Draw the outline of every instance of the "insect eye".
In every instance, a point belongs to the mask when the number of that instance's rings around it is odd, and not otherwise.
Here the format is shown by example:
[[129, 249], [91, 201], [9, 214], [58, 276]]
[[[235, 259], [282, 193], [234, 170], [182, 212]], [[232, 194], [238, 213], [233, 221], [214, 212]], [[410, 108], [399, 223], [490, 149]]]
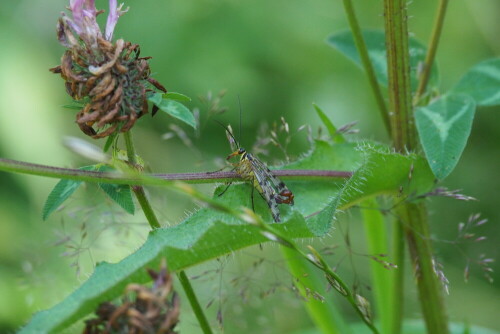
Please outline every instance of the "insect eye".
[[246, 153], [245, 152], [246, 150], [244, 148], [240, 148], [238, 152], [240, 154]]

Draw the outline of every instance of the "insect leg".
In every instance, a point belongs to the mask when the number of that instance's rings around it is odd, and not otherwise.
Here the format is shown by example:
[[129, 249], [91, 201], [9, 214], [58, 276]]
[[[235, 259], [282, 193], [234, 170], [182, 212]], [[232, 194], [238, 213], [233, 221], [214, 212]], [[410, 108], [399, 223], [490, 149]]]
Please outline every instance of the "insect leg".
[[232, 182], [229, 182], [225, 189], [219, 194], [218, 193], [218, 197], [222, 196], [228, 189], [232, 184]]
[[255, 190], [254, 183], [254, 178], [252, 178], [251, 197], [252, 208], [253, 212], [255, 212], [254, 203], [254, 188]]

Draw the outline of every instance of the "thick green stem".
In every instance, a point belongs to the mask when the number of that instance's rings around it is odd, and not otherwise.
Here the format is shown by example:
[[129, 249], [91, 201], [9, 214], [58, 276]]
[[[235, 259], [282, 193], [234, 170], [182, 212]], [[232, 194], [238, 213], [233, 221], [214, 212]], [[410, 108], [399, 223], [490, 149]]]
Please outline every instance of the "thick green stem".
[[[384, 0], [386, 39], [387, 55], [388, 53], [389, 99], [393, 144], [397, 151], [402, 152], [415, 149], [416, 145], [416, 132], [413, 119], [411, 98], [409, 57], [406, 0]], [[416, 275], [420, 301], [428, 333], [448, 333], [447, 318], [442, 295], [443, 291], [435, 271], [426, 210], [425, 206], [411, 203], [403, 203], [397, 211], [401, 221], [405, 225], [404, 229]], [[403, 284], [401, 276], [395, 283], [396, 287]]]
[[[199, 303], [187, 276], [184, 271], [180, 271], [177, 275], [193, 310], [196, 316], [204, 334], [212, 334], [211, 330], [206, 317]], [[143, 187], [138, 185], [132, 187], [138, 201], [152, 229], [160, 228], [161, 226], [147, 197]], [[124, 135], [127, 151], [128, 162], [134, 167], [137, 163], [135, 148], [131, 136], [131, 132], [127, 130]]]
[[391, 282], [392, 283], [391, 302], [392, 306], [391, 313], [392, 314], [390, 327], [388, 333], [393, 334], [397, 334], [401, 333], [404, 313], [404, 295], [405, 259], [405, 240], [404, 227], [401, 221], [397, 220], [394, 223], [392, 235], [392, 250], [394, 264], [397, 264], [398, 268], [393, 274]]
[[419, 84], [413, 100], [414, 105], [418, 104], [419, 101], [423, 94], [425, 93], [430, 76], [436, 53], [443, 26], [446, 11], [448, 3], [448, 0], [440, 0], [438, 7], [438, 11], [434, 25], [431, 37], [428, 48], [427, 54], [421, 72], [419, 76]]
[[389, 115], [385, 101], [382, 92], [381, 88], [377, 80], [373, 66], [369, 58], [368, 52], [354, 9], [353, 5], [351, 0], [343, 0], [345, 10], [356, 47], [360, 56], [360, 58], [366, 73], [379, 110], [381, 116], [385, 126], [389, 134], [391, 133], [391, 128]]
[[443, 297], [443, 286], [436, 273], [436, 265], [434, 260], [432, 247], [430, 241], [430, 233], [427, 218], [428, 214], [427, 209], [424, 203], [418, 204], [408, 203], [401, 209], [406, 211], [402, 221], [407, 224], [405, 229], [406, 237], [408, 244], [417, 282], [422, 310], [426, 324], [428, 333], [449, 333], [447, 319]]
[[189, 301], [194, 313], [197, 318], [203, 333], [208, 334], [212, 333], [210, 326], [200, 305], [196, 297], [196, 295], [188, 278], [184, 271], [180, 271], [177, 276], [180, 282]]
[[391, 123], [393, 144], [397, 151], [402, 152], [413, 149], [416, 143], [415, 134], [415, 127], [412, 113], [411, 96], [409, 51], [406, 4], [406, 0], [384, 0], [384, 11], [386, 43], [388, 67], [388, 84], [389, 106]]

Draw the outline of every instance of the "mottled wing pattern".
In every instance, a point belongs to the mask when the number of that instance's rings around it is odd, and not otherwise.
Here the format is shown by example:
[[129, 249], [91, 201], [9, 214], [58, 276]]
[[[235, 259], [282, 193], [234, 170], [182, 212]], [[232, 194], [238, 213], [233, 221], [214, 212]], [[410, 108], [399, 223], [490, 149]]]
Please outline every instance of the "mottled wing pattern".
[[276, 199], [277, 194], [273, 187], [269, 184], [269, 178], [265, 175], [259, 172], [255, 171], [254, 176], [258, 183], [260, 187], [259, 191], [261, 193], [269, 207], [272, 215], [275, 222], [281, 222], [280, 214], [278, 206], [278, 203]]
[[259, 189], [262, 195], [270, 208], [273, 218], [277, 222], [281, 222], [278, 204], [285, 203], [293, 205], [293, 198], [280, 195], [284, 193], [286, 194], [291, 193], [283, 182], [273, 175], [271, 171], [261, 161], [249, 154], [245, 157], [250, 161], [253, 171], [254, 176], [258, 183], [261, 189]]
[[278, 204], [282, 204], [282, 203], [294, 205], [292, 192], [288, 189], [284, 182], [277, 178], [269, 168], [263, 163], [252, 155], [248, 154], [250, 155], [249, 160], [250, 160], [255, 173], [260, 173], [267, 176], [268, 181], [276, 194], [276, 200]]

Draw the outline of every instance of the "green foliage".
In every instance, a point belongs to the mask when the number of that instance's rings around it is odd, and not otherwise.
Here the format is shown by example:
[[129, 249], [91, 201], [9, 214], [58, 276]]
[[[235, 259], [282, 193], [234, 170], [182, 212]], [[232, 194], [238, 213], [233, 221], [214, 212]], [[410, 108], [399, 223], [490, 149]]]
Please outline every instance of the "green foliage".
[[415, 119], [421, 143], [431, 168], [435, 176], [439, 179], [443, 179], [450, 174], [456, 165], [464, 149], [470, 133], [475, 110], [475, 103], [473, 99], [467, 95], [452, 94], [443, 96], [437, 100], [426, 106], [417, 108], [415, 112]]
[[[82, 182], [83, 181], [78, 181], [65, 179], [59, 181], [49, 195], [44, 205], [42, 212], [42, 217], [45, 221], [49, 215], [53, 212], [66, 200], [76, 191]], [[89, 171], [95, 170], [95, 166], [94, 165], [81, 167], [78, 169]]]
[[[130, 186], [126, 185], [107, 184], [103, 183], [99, 183], [99, 187], [115, 202], [121, 207], [128, 213], [133, 215], [135, 212], [135, 206], [133, 200]], [[104, 172], [110, 172], [115, 170], [112, 167], [105, 165], [100, 165], [97, 170]]]
[[500, 105], [500, 58], [494, 58], [479, 63], [472, 67], [460, 80], [452, 90], [453, 93], [462, 93], [470, 95], [476, 102], [477, 106], [489, 106]]
[[[64, 179], [59, 181], [49, 195], [42, 211], [42, 216], [44, 220], [75, 192], [82, 183], [82, 181]], [[99, 183], [99, 187], [103, 190], [105, 194], [115, 202], [127, 212], [130, 214], [135, 214], [135, 207], [131, 193], [130, 186], [126, 185], [107, 184]], [[88, 166], [80, 167], [79, 170], [108, 172], [115, 170], [111, 167], [106, 165], [92, 165]]]
[[338, 134], [337, 135], [337, 130], [336, 128], [331, 121], [327, 116], [322, 110], [320, 107], [313, 103], [313, 106], [318, 116], [328, 131], [330, 135], [334, 142], [340, 143], [345, 142], [345, 140], [342, 135]]
[[[468, 326], [463, 324], [457, 323], [450, 323], [450, 334], [499, 334], [500, 332], [487, 329], [483, 327], [477, 326]], [[419, 334], [426, 333], [426, 326], [423, 320], [410, 320], [403, 323], [402, 333], [407, 334]], [[350, 326], [353, 332], [359, 334], [369, 334], [370, 332], [363, 323], [358, 323]]]
[[179, 93], [169, 93], [163, 94], [159, 93], [155, 93], [148, 98], [149, 101], [156, 105], [159, 109], [191, 126], [191, 127], [196, 128], [196, 122], [194, 117], [191, 111], [181, 103], [175, 100], [187, 101], [191, 100], [186, 96]]
[[[63, 301], [51, 309], [36, 314], [31, 321], [21, 332], [46, 331], [60, 330], [93, 311], [99, 303], [117, 298], [129, 282], [142, 283], [149, 279], [144, 269], [157, 267], [161, 258], [166, 257], [169, 269], [173, 271], [177, 271], [246, 247], [270, 241], [261, 234], [259, 227], [247, 224], [228, 214], [208, 208], [203, 208], [178, 225], [168, 228], [163, 228], [152, 231], [144, 245], [134, 253], [116, 264], [102, 263], [98, 265], [93, 275], [74, 292]], [[368, 197], [383, 194], [399, 193], [401, 186], [410, 193], [421, 193], [429, 191], [433, 185], [433, 175], [423, 159], [415, 155], [404, 156], [390, 152], [388, 148], [371, 143], [346, 143], [332, 145], [323, 141], [317, 141], [314, 149], [305, 158], [284, 167], [287, 168], [345, 170], [355, 170], [353, 177], [347, 181], [324, 180], [292, 181], [286, 183], [296, 196], [296, 203], [294, 207], [282, 206], [284, 223], [272, 226], [291, 239], [312, 237], [324, 235], [330, 231], [333, 218], [337, 208], [346, 208]], [[234, 185], [221, 197], [215, 196], [224, 207], [237, 208], [242, 205], [251, 206], [250, 186], [246, 184]], [[265, 202], [256, 195], [256, 213], [261, 214], [264, 220], [271, 222], [272, 218]], [[412, 181], [408, 182], [408, 171], [413, 164], [414, 168]], [[216, 189], [215, 194], [220, 193], [221, 189]]]
[[[388, 84], [387, 57], [384, 32], [379, 30], [363, 30], [363, 37], [367, 47], [369, 56], [374, 68], [375, 73], [380, 84], [387, 86]], [[358, 66], [362, 67], [361, 61], [351, 32], [347, 30], [330, 35], [327, 40], [328, 44], [342, 53], [357, 64]], [[424, 62], [426, 53], [426, 47], [420, 42], [414, 38], [410, 38], [409, 43], [411, 74], [411, 85], [412, 91], [415, 91], [418, 85], [418, 67], [420, 63]], [[433, 87], [437, 86], [439, 79], [437, 67], [434, 65], [430, 76], [429, 85]]]
[[183, 94], [175, 92], [168, 92], [163, 95], [164, 98], [174, 100], [180, 101], [187, 102], [191, 101], [191, 98]]

